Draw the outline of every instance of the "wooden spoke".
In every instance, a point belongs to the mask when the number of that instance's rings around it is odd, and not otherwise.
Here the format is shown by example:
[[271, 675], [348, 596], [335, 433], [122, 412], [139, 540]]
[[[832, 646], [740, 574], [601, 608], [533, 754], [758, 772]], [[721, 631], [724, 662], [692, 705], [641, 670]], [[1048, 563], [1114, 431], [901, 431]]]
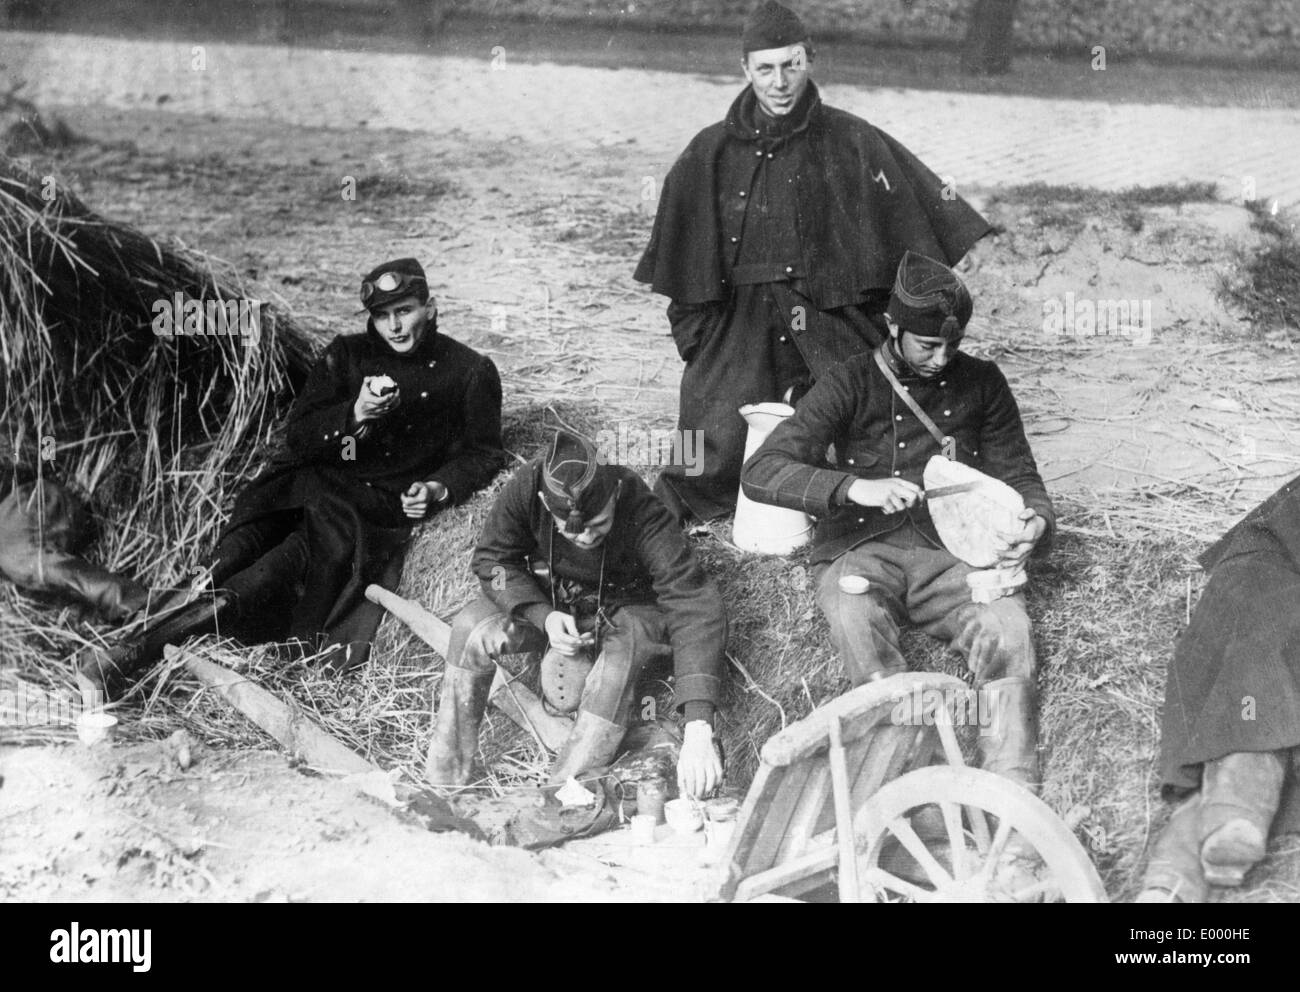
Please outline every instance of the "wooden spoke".
[[900, 817], [889, 824], [888, 829], [894, 835], [913, 858], [922, 868], [932, 883], [937, 886], [952, 884], [953, 878], [934, 857], [904, 817]]
[[872, 868], [864, 874], [864, 880], [866, 884], [877, 890], [881, 889], [898, 893], [912, 899], [917, 902], [926, 903], [934, 901], [934, 893], [888, 872], [880, 868]]
[[962, 824], [961, 807], [949, 802], [939, 802], [939, 806], [942, 814], [950, 847], [954, 877], [961, 881], [970, 875], [966, 837]]

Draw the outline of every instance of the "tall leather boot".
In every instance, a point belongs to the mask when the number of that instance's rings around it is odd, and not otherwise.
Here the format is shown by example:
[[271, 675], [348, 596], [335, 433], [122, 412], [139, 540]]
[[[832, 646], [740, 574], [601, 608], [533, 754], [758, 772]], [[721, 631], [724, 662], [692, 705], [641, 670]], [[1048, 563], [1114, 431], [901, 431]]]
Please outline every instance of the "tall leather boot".
[[164, 647], [169, 644], [179, 644], [189, 637], [212, 633], [222, 624], [233, 622], [238, 614], [238, 599], [233, 593], [223, 590], [183, 607], [151, 624], [107, 651], [93, 646], [84, 652], [79, 664], [78, 681], [84, 693], [98, 693], [107, 701], [114, 701], [124, 694], [136, 674], [154, 665], [161, 659]]
[[1270, 827], [1278, 808], [1286, 767], [1284, 756], [1274, 752], [1238, 752], [1204, 764], [1200, 840], [1200, 856], [1206, 879], [1213, 885], [1239, 886], [1247, 872], [1264, 858]]
[[466, 785], [471, 781], [473, 760], [477, 748], [479, 727], [487, 705], [493, 673], [480, 674], [458, 666], [448, 665], [444, 669], [439, 705], [434, 721], [433, 732], [426, 759], [425, 777], [432, 785], [457, 787]]
[[1024, 677], [1009, 677], [987, 682], [979, 689], [981, 706], [988, 723], [981, 726], [977, 744], [977, 751], [981, 767], [1015, 782], [1037, 795], [1040, 784], [1037, 749], [1036, 694], [1032, 680]]
[[1204, 903], [1206, 896], [1206, 884], [1199, 853], [1201, 796], [1197, 793], [1184, 802], [1174, 813], [1157, 840], [1149, 860], [1144, 877], [1142, 890], [1136, 898], [1135, 903]]
[[578, 777], [587, 770], [609, 764], [626, 734], [626, 728], [619, 724], [595, 715], [585, 710], [580, 710], [572, 731], [553, 762], [550, 772], [550, 784], [562, 784], [572, 777]]

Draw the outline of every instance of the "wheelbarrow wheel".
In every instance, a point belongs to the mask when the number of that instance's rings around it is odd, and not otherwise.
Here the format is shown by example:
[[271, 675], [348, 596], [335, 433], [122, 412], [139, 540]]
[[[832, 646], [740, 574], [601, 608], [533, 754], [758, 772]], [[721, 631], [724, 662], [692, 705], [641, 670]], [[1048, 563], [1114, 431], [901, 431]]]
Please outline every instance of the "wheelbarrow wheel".
[[[1066, 825], [1041, 800], [1010, 780], [983, 770], [963, 766], [937, 765], [911, 771], [881, 786], [854, 814], [854, 833], [859, 862], [858, 878], [863, 901], [895, 902], [1106, 902], [1105, 889], [1086, 851]], [[887, 852], [901, 848], [918, 872], [900, 873]], [[915, 826], [927, 816], [938, 827], [923, 838]]]

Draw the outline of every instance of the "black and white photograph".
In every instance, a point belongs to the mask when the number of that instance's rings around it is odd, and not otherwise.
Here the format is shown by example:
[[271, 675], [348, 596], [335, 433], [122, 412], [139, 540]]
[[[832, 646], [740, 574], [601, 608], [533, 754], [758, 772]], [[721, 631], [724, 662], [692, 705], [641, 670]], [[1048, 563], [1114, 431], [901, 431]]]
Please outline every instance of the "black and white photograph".
[[[72, 906], [437, 903], [1127, 903], [1090, 951], [1112, 973], [1173, 965], [1230, 973], [1263, 961], [1258, 923], [1300, 894], [1300, 0], [148, 0], [0, 0], [0, 903], [56, 912], [24, 958], [147, 973], [163, 935]], [[897, 940], [922, 939], [900, 916]]]

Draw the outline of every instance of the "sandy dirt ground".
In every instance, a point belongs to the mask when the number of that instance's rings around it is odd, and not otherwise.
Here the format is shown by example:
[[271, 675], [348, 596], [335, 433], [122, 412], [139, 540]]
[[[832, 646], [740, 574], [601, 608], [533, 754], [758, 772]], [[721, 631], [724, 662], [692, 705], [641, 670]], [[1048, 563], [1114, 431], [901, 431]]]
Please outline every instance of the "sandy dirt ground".
[[[359, 327], [353, 293], [359, 273], [379, 258], [415, 254], [430, 268], [446, 331], [491, 355], [502, 368], [510, 407], [554, 399], [596, 401], [616, 424], [672, 426], [680, 369], [659, 301], [629, 279], [653, 216], [655, 182], [694, 129], [719, 117], [736, 90], [735, 81], [551, 66], [491, 74], [465, 60], [405, 60], [393, 71], [420, 73], [421, 91], [438, 95], [436, 107], [374, 74], [375, 61], [322, 60], [310, 52], [228, 46], [234, 58], [186, 89], [179, 49], [171, 63], [133, 59], [99, 40], [66, 49], [88, 53], [85, 71], [36, 74], [33, 96], [89, 140], [59, 157], [57, 171], [104, 213], [230, 260], [327, 334]], [[1196, 159], [1123, 169], [1101, 160], [1083, 169], [1063, 138], [1029, 139], [1049, 111], [1033, 103], [926, 95], [975, 130], [1024, 129], [1017, 173], [969, 155], [962, 188], [1003, 230], [980, 248], [967, 276], [978, 304], [968, 348], [1000, 361], [1026, 414], [1031, 441], [1052, 492], [1111, 508], [1117, 518], [1148, 502], [1205, 492], [1221, 499], [1221, 525], [1295, 473], [1300, 359], [1286, 339], [1260, 340], [1215, 295], [1236, 247], [1253, 243], [1246, 210], [1223, 201], [1078, 218], [998, 198], [1000, 188], [1028, 177], [1112, 188], [1188, 177], [1240, 181], [1228, 167]], [[302, 775], [272, 752], [208, 753], [182, 773], [160, 744], [91, 754], [74, 747], [0, 750], [0, 898], [165, 900], [689, 899], [698, 876], [680, 860], [668, 881], [604, 849], [535, 856], [424, 832], [331, 782]], [[962, 164], [964, 150], [911, 123], [934, 107], [911, 94], [846, 91], [830, 99], [876, 119], [943, 169]], [[1054, 334], [1044, 329], [1044, 301], [1067, 297], [1150, 301], [1152, 324], [1101, 335]], [[1238, 132], [1240, 116], [1168, 112], [1167, 132]], [[1237, 145], [1244, 157], [1298, 120], [1291, 111], [1258, 117]], [[1101, 105], [1085, 107], [1098, 141], [1118, 142], [1134, 119]], [[1292, 172], [1263, 164], [1277, 192], [1300, 199]], [[349, 177], [357, 182], [355, 200], [340, 195]], [[26, 66], [45, 57], [33, 42]]]

